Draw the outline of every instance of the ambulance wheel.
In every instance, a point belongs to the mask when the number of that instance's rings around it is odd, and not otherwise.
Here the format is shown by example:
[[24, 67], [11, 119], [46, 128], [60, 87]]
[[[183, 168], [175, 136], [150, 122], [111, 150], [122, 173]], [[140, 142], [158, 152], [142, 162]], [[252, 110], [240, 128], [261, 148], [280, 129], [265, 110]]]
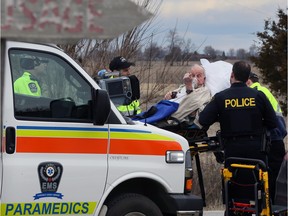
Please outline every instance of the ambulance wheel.
[[129, 193], [127, 194], [123, 194], [117, 197], [107, 204], [108, 210], [106, 215], [109, 216], [116, 216], [114, 215], [121, 216], [152, 216], [150, 215], [157, 216], [162, 216], [162, 214], [160, 210], [157, 205], [148, 198], [142, 195], [133, 193]]

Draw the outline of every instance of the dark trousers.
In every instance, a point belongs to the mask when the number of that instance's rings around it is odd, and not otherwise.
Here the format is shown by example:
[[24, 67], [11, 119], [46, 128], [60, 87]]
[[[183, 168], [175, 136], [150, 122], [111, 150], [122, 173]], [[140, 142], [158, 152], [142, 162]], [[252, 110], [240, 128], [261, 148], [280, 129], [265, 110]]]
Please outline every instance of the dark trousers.
[[275, 192], [276, 181], [282, 162], [285, 155], [285, 146], [283, 140], [276, 140], [271, 142], [270, 150], [268, 155], [269, 173], [269, 186], [270, 196], [272, 200], [272, 201], [274, 204]]

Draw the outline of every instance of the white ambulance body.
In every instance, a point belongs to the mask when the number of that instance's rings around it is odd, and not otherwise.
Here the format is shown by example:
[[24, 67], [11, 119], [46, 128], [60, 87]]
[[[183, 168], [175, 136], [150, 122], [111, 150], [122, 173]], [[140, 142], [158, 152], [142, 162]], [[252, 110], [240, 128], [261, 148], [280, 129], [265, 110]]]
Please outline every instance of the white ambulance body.
[[[5, 47], [5, 68], [2, 72], [2, 148], [0, 165], [1, 201], [1, 215], [129, 215], [164, 215], [168, 213], [172, 215], [202, 215], [203, 204], [201, 198], [190, 194], [191, 186], [192, 170], [188, 142], [183, 137], [155, 127], [141, 123], [128, 124], [108, 98], [107, 93], [100, 90], [95, 81], [73, 60], [59, 49], [53, 46], [28, 43], [7, 41]], [[37, 96], [15, 93], [13, 84], [29, 67], [23, 65], [23, 59], [29, 58], [47, 65], [40, 77], [34, 77], [41, 85], [41, 96]], [[35, 86], [31, 85], [31, 89], [35, 91]]]

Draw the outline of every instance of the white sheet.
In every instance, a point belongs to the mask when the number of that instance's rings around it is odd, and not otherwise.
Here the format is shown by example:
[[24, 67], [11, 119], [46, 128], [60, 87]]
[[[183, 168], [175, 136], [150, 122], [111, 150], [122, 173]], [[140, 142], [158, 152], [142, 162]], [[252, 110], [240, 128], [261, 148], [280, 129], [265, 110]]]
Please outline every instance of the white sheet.
[[232, 64], [224, 61], [218, 61], [211, 63], [206, 59], [200, 59], [200, 61], [205, 70], [206, 78], [206, 86], [210, 89], [211, 93], [212, 97], [213, 96], [217, 93], [225, 89], [230, 87], [230, 77], [232, 70]]

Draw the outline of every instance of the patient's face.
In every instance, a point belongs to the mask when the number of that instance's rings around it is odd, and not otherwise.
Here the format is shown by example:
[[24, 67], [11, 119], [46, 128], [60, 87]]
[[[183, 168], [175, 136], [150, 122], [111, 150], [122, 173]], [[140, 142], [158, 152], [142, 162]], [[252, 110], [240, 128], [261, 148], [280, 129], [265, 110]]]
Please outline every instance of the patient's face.
[[198, 82], [198, 86], [203, 85], [205, 82], [205, 77], [202, 71], [203, 70], [191, 70], [191, 73], [192, 79], [195, 78], [196, 78]]

